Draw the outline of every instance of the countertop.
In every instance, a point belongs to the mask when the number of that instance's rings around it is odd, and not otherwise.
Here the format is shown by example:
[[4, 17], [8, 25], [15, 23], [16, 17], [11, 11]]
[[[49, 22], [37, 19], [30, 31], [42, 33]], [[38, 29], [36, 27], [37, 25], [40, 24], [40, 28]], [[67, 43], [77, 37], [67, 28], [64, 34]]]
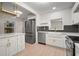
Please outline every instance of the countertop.
[[6, 34], [0, 34], [0, 38], [5, 38], [14, 36], [21, 35], [25, 35], [25, 33], [10, 33]]
[[41, 33], [47, 33], [45, 34], [50, 33], [59, 33], [64, 34], [70, 36], [79, 36], [79, 33], [71, 32], [52, 32], [48, 31], [50, 32], [46, 31], [37, 31]]

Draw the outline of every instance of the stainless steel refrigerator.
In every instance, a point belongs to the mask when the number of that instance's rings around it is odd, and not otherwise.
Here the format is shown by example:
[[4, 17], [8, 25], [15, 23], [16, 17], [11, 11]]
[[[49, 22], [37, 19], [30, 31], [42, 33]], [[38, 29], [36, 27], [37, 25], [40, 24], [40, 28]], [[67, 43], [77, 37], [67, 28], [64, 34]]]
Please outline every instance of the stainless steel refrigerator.
[[25, 33], [25, 39], [26, 43], [34, 44], [36, 41], [36, 37], [35, 26], [36, 24], [35, 19], [29, 19], [29, 20], [25, 22], [25, 31], [26, 35]]

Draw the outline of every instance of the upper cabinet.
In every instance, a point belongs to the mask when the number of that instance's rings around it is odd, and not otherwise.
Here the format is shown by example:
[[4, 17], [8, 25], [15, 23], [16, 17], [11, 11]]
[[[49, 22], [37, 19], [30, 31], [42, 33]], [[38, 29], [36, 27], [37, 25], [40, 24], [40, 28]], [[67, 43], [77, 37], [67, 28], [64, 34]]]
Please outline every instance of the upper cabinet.
[[77, 2], [76, 2], [73, 7], [72, 10], [72, 24], [78, 24], [79, 22], [79, 3]]
[[5, 13], [10, 14], [16, 16], [16, 11], [15, 13], [16, 8], [16, 4], [9, 2], [1, 2], [0, 5], [0, 11]]
[[10, 2], [5, 3], [7, 2], [3, 2], [2, 5], [2, 9], [7, 11], [14, 12], [16, 7], [15, 4], [14, 4]]

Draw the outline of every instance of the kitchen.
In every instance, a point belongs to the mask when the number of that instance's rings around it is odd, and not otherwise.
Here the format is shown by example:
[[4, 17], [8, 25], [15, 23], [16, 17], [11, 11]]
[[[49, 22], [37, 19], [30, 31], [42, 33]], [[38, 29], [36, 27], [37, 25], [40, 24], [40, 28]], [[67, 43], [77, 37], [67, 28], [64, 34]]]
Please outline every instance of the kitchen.
[[[3, 56], [3, 55], [6, 56], [10, 56], [14, 55], [19, 56], [35, 55], [39, 56], [40, 55], [42, 56], [43, 53], [43, 56], [60, 56], [60, 52], [61, 54], [61, 56], [79, 56], [79, 50], [78, 52], [79, 46], [79, 19], [78, 21], [79, 15], [78, 17], [79, 13], [79, 3], [77, 2], [44, 2], [46, 3], [38, 2], [15, 2], [17, 3], [11, 2], [2, 2], [4, 3], [0, 3], [0, 29], [1, 27], [0, 32], [0, 55]], [[47, 48], [46, 51], [43, 50], [46, 48]], [[61, 52], [64, 51], [63, 53]], [[42, 48], [42, 52], [41, 50]], [[53, 50], [54, 48], [54, 52]], [[40, 49], [40, 53], [39, 51]], [[43, 48], [44, 46], [44, 49]], [[48, 51], [49, 50], [51, 51]], [[36, 52], [33, 52], [34, 51]], [[49, 52], [46, 52], [47, 51]], [[57, 51], [59, 52], [56, 52]], [[54, 54], [55, 53], [57, 54]]]

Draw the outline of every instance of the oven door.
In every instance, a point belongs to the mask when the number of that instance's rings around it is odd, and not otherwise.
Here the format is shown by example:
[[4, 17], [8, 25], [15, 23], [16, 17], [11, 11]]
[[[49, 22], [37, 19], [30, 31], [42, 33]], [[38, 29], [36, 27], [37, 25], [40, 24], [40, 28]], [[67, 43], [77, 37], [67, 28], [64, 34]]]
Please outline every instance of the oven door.
[[66, 45], [66, 56], [73, 56], [73, 42], [69, 42], [68, 40], [65, 41]]

